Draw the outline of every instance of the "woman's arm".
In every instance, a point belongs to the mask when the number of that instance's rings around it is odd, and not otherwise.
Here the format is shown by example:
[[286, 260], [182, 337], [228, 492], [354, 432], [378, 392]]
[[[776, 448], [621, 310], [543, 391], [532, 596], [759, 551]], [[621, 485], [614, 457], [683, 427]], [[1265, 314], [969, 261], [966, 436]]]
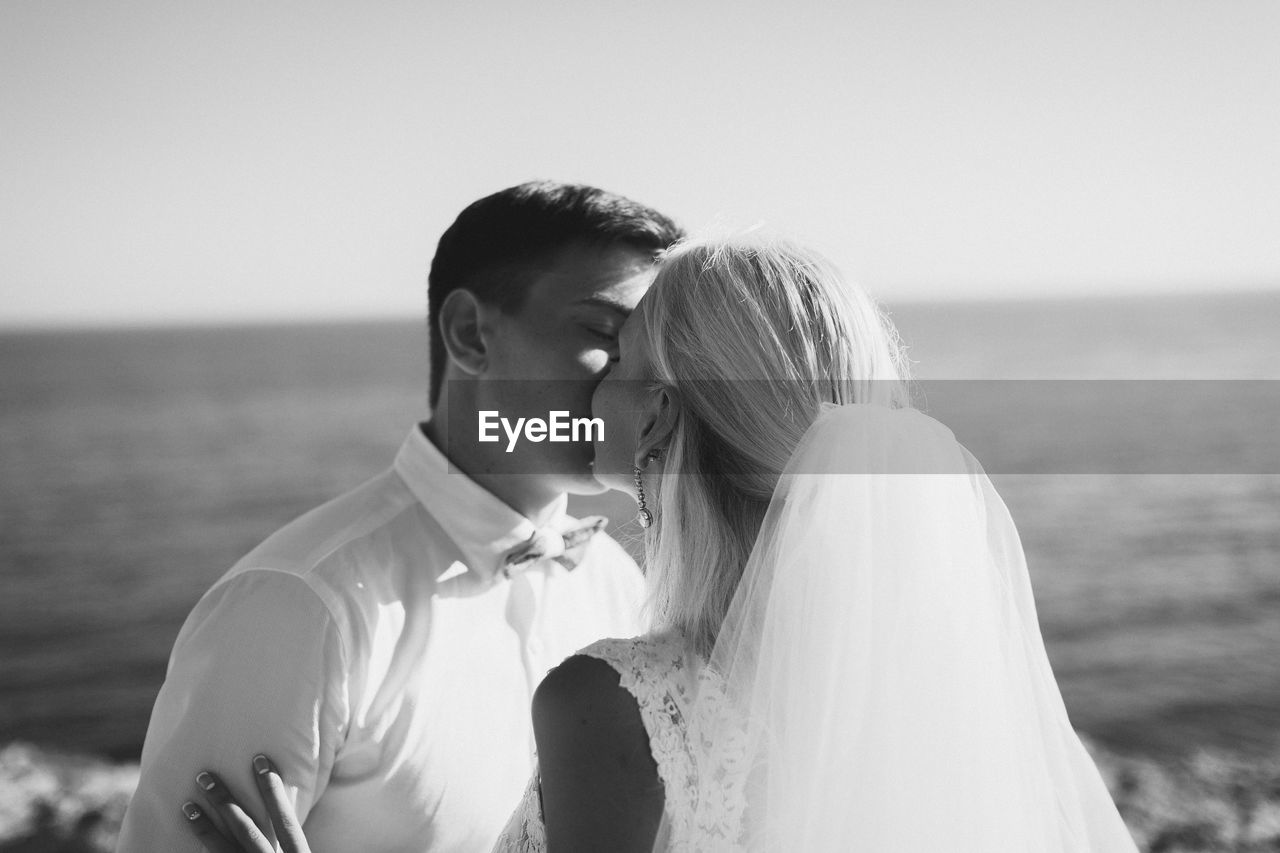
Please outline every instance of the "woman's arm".
[[664, 793], [635, 698], [620, 685], [617, 671], [601, 660], [580, 655], [571, 657], [545, 677], [533, 698], [533, 725], [538, 748], [542, 802], [549, 853], [595, 853], [604, 849], [618, 853], [651, 853], [663, 813]]

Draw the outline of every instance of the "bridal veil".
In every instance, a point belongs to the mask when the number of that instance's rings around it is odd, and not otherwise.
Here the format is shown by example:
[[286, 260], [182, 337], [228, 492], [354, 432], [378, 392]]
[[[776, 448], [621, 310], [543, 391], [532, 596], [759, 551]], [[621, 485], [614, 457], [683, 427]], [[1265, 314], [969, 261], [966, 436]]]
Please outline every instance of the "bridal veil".
[[[723, 801], [725, 779], [746, 777], [745, 849], [768, 851], [938, 851], [1044, 853], [1136, 850], [1096, 768], [1071, 726], [1043, 646], [1021, 543], [1009, 513], [981, 467], [944, 425], [916, 410], [863, 404], [823, 406], [784, 471], [712, 656], [689, 722], [689, 741], [698, 771], [702, 807]], [[726, 744], [732, 740], [734, 762], [746, 760], [745, 773], [725, 773]]]

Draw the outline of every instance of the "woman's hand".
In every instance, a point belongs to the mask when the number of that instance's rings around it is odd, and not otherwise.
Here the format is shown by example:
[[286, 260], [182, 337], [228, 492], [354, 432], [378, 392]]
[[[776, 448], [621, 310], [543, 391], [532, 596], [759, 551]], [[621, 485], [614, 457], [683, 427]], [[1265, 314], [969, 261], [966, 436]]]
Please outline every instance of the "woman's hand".
[[[227, 831], [221, 831], [198, 802], [187, 801], [182, 808], [189, 827], [211, 853], [277, 853], [266, 833], [238, 804], [222, 779], [208, 771], [201, 771], [196, 778], [205, 798], [221, 816]], [[284, 783], [273, 763], [263, 754], [253, 758], [254, 778], [283, 853], [311, 853], [285, 789]]]

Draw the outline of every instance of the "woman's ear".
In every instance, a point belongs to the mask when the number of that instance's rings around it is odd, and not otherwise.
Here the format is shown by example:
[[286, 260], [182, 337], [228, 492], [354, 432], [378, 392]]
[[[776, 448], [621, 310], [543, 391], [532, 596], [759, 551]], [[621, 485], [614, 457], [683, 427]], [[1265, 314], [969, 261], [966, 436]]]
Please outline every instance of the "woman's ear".
[[466, 373], [473, 376], [483, 373], [487, 363], [487, 349], [482, 330], [483, 307], [475, 295], [468, 290], [459, 288], [454, 290], [447, 295], [441, 306], [437, 323], [437, 330], [441, 337], [450, 361], [456, 364]]
[[651, 395], [642, 413], [638, 436], [634, 465], [642, 469], [646, 467], [653, 456], [664, 454], [670, 442], [679, 413], [679, 402], [671, 389], [662, 386]]

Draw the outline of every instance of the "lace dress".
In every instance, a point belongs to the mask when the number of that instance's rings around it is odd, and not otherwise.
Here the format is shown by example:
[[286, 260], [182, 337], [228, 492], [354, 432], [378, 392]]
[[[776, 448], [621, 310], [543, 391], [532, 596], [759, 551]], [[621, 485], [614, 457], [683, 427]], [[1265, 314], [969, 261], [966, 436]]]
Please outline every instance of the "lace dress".
[[[737, 850], [745, 808], [744, 753], [740, 728], [728, 717], [716, 677], [678, 634], [652, 634], [627, 640], [611, 639], [598, 641], [578, 653], [604, 661], [620, 674], [620, 685], [635, 697], [665, 795], [665, 820], [670, 829], [666, 850], [676, 853]], [[495, 853], [546, 853], [539, 775], [536, 769], [522, 799], [495, 846]], [[714, 716], [697, 730], [717, 733], [716, 744], [703, 744], [704, 766], [698, 767], [690, 744], [688, 718], [698, 691], [704, 691], [698, 712]]]

